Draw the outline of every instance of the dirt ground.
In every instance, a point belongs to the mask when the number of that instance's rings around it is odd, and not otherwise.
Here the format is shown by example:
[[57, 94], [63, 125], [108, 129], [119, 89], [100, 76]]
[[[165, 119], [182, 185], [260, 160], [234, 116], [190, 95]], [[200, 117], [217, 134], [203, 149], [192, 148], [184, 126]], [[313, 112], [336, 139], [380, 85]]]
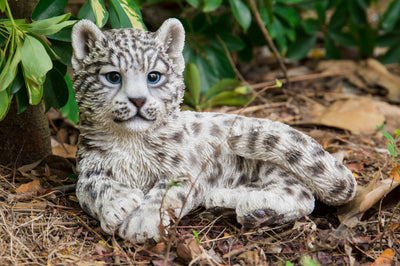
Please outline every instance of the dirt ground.
[[[395, 165], [387, 149], [388, 141], [376, 127], [387, 124], [382, 128], [394, 136], [395, 129], [400, 128], [400, 109], [396, 98], [400, 93], [395, 85], [400, 71], [398, 63], [381, 69], [372, 62], [360, 61], [327, 62], [315, 60], [288, 65], [292, 83], [286, 88], [274, 88], [274, 77], [281, 76], [272, 59], [262, 65], [243, 66], [241, 69], [254, 92], [255, 100], [245, 108], [222, 107], [212, 111], [242, 114], [248, 116], [267, 118], [288, 123], [313, 137], [347, 166], [354, 173], [359, 185], [358, 197], [351, 204], [337, 208], [317, 202], [314, 212], [309, 216], [292, 223], [244, 231], [231, 214], [218, 214], [202, 209], [197, 209], [169, 228], [169, 233], [163, 242], [138, 245], [104, 233], [97, 222], [82, 211], [74, 194], [76, 141], [78, 134], [76, 127], [53, 113], [49, 115], [53, 132], [53, 155], [39, 162], [16, 169], [0, 165], [0, 265], [188, 265], [318, 265], [400, 265], [400, 187], [396, 187], [400, 181], [393, 169]], [[379, 73], [375, 80], [369, 80], [373, 73]]]

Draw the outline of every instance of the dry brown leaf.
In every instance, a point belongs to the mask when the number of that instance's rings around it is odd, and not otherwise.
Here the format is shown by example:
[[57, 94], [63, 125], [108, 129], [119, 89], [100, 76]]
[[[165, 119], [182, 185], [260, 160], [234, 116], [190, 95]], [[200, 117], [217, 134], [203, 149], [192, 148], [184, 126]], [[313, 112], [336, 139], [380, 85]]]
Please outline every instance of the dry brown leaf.
[[56, 144], [52, 144], [52, 152], [55, 156], [56, 155], [66, 158], [74, 158], [76, 155], [77, 150], [77, 146], [75, 145], [70, 145], [65, 143], [62, 145], [58, 143]]
[[194, 259], [203, 253], [202, 249], [201, 248], [197, 243], [196, 239], [193, 236], [189, 238], [184, 239], [178, 244], [177, 249], [177, 253], [180, 258], [187, 262], [188, 262]]
[[372, 207], [376, 203], [393, 190], [400, 184], [400, 182], [396, 182], [388, 179], [374, 183], [375, 180], [371, 181], [367, 187], [359, 186], [357, 188], [357, 193], [354, 199], [349, 203], [338, 208], [338, 217], [341, 222], [347, 226], [351, 228], [358, 224], [362, 217], [365, 211]]
[[33, 192], [40, 192], [44, 191], [43, 187], [40, 185], [40, 181], [39, 178], [28, 183], [20, 185], [16, 190], [16, 193]]
[[400, 166], [396, 166], [398, 167], [393, 168], [391, 172], [390, 179], [395, 181], [400, 182], [400, 174], [399, 176], [400, 170]]
[[365, 61], [365, 66], [358, 67], [357, 73], [371, 86], [379, 86], [385, 88], [388, 92], [388, 97], [390, 101], [396, 102], [400, 102], [400, 77], [389, 72], [384, 65], [383, 65], [378, 61], [374, 59], [369, 59]]
[[344, 129], [356, 134], [369, 134], [376, 131], [376, 126], [383, 124], [385, 121], [385, 117], [379, 110], [375, 104], [375, 102], [367, 98], [358, 98], [356, 99], [338, 100], [329, 107], [327, 108], [320, 105], [315, 105], [312, 113], [311, 114], [312, 118], [310, 123], [322, 125]]
[[370, 265], [373, 266], [390, 266], [392, 265], [392, 261], [395, 254], [395, 253], [392, 249], [388, 248], [382, 252], [382, 254]]

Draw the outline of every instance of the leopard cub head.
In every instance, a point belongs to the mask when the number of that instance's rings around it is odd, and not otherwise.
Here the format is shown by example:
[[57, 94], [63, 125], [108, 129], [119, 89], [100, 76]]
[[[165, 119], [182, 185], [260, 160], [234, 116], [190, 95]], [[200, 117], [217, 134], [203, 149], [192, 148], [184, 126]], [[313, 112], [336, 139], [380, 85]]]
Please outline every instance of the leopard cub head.
[[95, 24], [88, 20], [82, 20], [75, 25], [72, 32], [72, 44], [74, 52], [72, 60], [72, 64], [74, 71], [74, 89], [80, 112], [81, 120], [85, 120], [104, 129], [128, 131], [148, 131], [160, 126], [173, 113], [179, 111], [179, 106], [182, 100], [184, 85], [182, 75], [184, 68], [184, 60], [182, 54], [185, 36], [182, 24], [176, 19], [167, 19], [156, 32], [149, 32], [130, 28], [120, 29], [114, 29], [102, 32]]

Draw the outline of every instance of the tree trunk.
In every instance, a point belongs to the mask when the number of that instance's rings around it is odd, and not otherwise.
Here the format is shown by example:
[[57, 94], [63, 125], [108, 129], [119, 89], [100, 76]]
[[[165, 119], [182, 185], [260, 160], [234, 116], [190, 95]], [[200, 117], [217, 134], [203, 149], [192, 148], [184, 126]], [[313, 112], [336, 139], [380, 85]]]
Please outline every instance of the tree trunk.
[[[36, 106], [29, 106], [26, 111], [21, 114], [17, 114], [16, 102], [13, 100], [9, 111], [5, 119], [0, 122], [0, 165], [18, 166], [31, 163], [51, 154], [50, 133], [47, 117], [44, 112], [44, 105], [43, 101]], [[24, 18], [30, 16], [38, 0], [23, 0], [15, 1], [8, 1], [14, 18]]]

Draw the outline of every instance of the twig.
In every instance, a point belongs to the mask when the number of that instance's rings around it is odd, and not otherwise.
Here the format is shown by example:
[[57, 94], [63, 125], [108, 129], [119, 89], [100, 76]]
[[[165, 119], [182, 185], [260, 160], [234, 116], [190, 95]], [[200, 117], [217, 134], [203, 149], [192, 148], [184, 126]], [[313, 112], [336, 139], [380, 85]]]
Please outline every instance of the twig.
[[276, 58], [283, 73], [287, 83], [287, 84], [291, 83], [288, 75], [286, 66], [285, 65], [270, 36], [266, 27], [265, 27], [259, 12], [254, 1], [255, 0], [248, 0], [248, 1], [253, 12], [257, 23], [269, 46]]

